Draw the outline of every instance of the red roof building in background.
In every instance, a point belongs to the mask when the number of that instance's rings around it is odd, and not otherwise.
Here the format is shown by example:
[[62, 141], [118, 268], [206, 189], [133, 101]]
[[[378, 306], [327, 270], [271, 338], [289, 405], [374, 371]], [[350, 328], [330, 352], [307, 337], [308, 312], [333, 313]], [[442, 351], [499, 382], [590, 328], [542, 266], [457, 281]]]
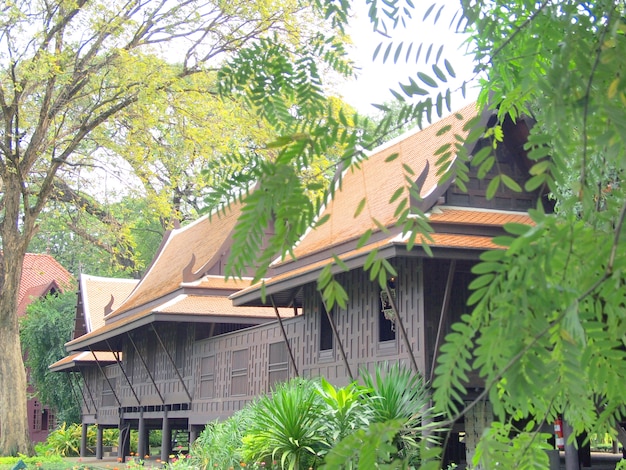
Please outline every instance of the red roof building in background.
[[[73, 285], [73, 276], [51, 256], [47, 254], [26, 253], [24, 260], [18, 298], [18, 317], [22, 317], [26, 314], [27, 306], [33, 302], [50, 294], [62, 292]], [[50, 430], [54, 429], [56, 422], [53, 410], [39, 401], [36, 391], [31, 382], [30, 375], [27, 370], [28, 382], [27, 394], [29, 398], [27, 404], [27, 410], [29, 425], [29, 435], [32, 443], [45, 441]]]

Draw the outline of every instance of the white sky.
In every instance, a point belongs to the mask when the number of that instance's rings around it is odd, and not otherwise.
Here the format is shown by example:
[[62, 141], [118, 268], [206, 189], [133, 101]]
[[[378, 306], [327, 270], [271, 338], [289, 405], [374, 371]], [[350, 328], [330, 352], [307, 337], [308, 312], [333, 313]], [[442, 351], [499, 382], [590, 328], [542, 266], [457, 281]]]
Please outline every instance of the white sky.
[[[464, 37], [449, 28], [451, 18], [460, 6], [458, 1], [450, 0], [439, 0], [439, 5], [445, 5], [437, 24], [432, 24], [438, 7], [435, 7], [426, 21], [422, 21], [425, 12], [432, 3], [429, 1], [417, 0], [413, 20], [404, 28], [400, 26], [391, 32], [392, 38], [388, 39], [381, 35], [373, 33], [364, 0], [354, 0], [352, 4], [356, 11], [349, 31], [354, 43], [352, 58], [361, 69], [358, 79], [340, 87], [339, 91], [344, 100], [365, 114], [371, 114], [377, 111], [370, 103], [384, 103], [394, 99], [389, 89], [401, 92], [398, 82], [409, 84], [408, 77], [412, 77], [422, 88], [433, 90], [435, 96], [438, 91], [424, 85], [417, 77], [418, 70], [434, 77], [431, 65], [439, 47], [445, 45], [438, 65], [445, 72], [442, 59], [446, 58], [453, 66], [457, 79], [453, 85], [453, 90], [458, 88], [463, 80], [472, 80], [472, 61], [460, 51]], [[463, 99], [460, 92], [452, 95], [452, 109], [458, 109], [468, 102], [476, 99], [478, 89], [467, 86], [467, 98]], [[394, 43], [393, 51], [400, 42], [405, 43], [396, 65], [394, 64], [392, 52], [384, 64], [382, 59], [384, 51], [390, 40]], [[380, 41], [385, 42], [374, 63], [372, 59], [374, 52]], [[428, 66], [425, 62], [426, 49], [432, 42], [432, 52]], [[419, 44], [424, 43], [418, 64], [414, 60]], [[406, 61], [406, 51], [411, 41], [413, 45], [409, 61]]]

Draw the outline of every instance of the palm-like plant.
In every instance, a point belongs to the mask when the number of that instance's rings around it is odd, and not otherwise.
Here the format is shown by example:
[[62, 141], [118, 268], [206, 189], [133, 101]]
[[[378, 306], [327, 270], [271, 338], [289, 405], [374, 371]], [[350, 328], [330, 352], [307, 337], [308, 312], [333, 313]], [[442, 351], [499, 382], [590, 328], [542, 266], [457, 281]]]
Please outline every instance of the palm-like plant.
[[77, 424], [72, 424], [68, 426], [64, 422], [55, 430], [50, 433], [47, 438], [46, 443], [49, 452], [65, 457], [70, 456], [76, 456], [80, 454], [81, 427]]
[[344, 387], [340, 387], [336, 388], [322, 377], [318, 385], [316, 383], [316, 392], [322, 400], [325, 406], [322, 411], [324, 422], [323, 426], [326, 431], [331, 444], [346, 437], [349, 434], [368, 425], [371, 414], [371, 409], [368, 405], [366, 399], [370, 390], [361, 386], [354, 382]]
[[386, 423], [391, 421], [400, 422], [403, 429], [396, 435], [394, 442], [398, 450], [398, 456], [411, 460], [419, 457], [419, 444], [424, 436], [423, 429], [423, 422], [432, 419], [432, 409], [429, 405], [430, 397], [429, 390], [423, 377], [400, 363], [390, 365], [386, 364], [376, 368], [375, 377], [365, 370], [362, 374], [365, 386], [370, 389], [372, 394], [369, 401], [372, 412], [371, 423]]
[[312, 382], [301, 379], [295, 379], [279, 386], [271, 395], [262, 396], [252, 405], [249, 426], [243, 440], [242, 454], [245, 460], [253, 462], [279, 461], [281, 468], [291, 470], [316, 466], [316, 462], [328, 449], [328, 444], [322, 431], [321, 402], [313, 390]]

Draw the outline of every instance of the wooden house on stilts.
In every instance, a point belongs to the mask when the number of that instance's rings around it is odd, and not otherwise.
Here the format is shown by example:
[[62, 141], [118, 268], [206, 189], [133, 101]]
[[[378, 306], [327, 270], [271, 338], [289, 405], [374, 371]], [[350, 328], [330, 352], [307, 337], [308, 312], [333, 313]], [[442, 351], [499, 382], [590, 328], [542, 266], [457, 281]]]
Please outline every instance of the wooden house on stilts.
[[[103, 325], [82, 332], [66, 345], [74, 355], [52, 366], [54, 370], [79, 370], [84, 377], [83, 424], [139, 430], [139, 455], [147, 451], [146, 430], [160, 428], [163, 432], [161, 459], [168, 459], [173, 428], [190, 432], [192, 440], [208, 421], [227, 417], [277, 382], [297, 375], [305, 377], [322, 376], [338, 386], [356, 380], [361, 369], [373, 371], [378, 363], [402, 361], [431, 379], [438, 350], [451, 324], [465, 312], [472, 267], [483, 251], [497, 248], [491, 238], [504, 233], [502, 226], [510, 222], [530, 224], [527, 209], [535, 206], [542, 194], [517, 193], [501, 186], [493, 199], [486, 199], [486, 189], [496, 172], [503, 172], [523, 186], [528, 167], [523, 145], [530, 125], [525, 119], [504, 123], [505, 137], [496, 150], [497, 166], [482, 180], [471, 170], [466, 192], [459, 189], [452, 178], [444, 182], [438, 172], [438, 150], [445, 142], [458, 146], [458, 137], [469, 133], [463, 126], [477, 113], [473, 104], [422, 130], [410, 132], [378, 148], [356, 168], [346, 170], [332, 200], [328, 202], [320, 217], [328, 216], [327, 222], [307, 232], [293, 249], [294, 259], [276, 260], [263, 286], [225, 280], [221, 277], [239, 210], [235, 204], [224, 214], [206, 218], [168, 234], [148, 271], [123, 300], [113, 293], [104, 312], [91, 313], [83, 308], [85, 315], [102, 315]], [[432, 257], [418, 243], [409, 251], [408, 237], [397, 224], [398, 214], [390, 199], [409, 177], [420, 184], [420, 197], [407, 201], [425, 214], [434, 231], [427, 241]], [[326, 309], [315, 281], [328, 264], [350, 297], [346, 308]], [[385, 290], [362, 269], [373, 249], [394, 267], [397, 275], [389, 279]], [[469, 415], [458, 427], [467, 431], [484, 417]], [[79, 309], [89, 305], [90, 292], [81, 285]], [[484, 115], [478, 125], [486, 127], [493, 124], [490, 115]], [[373, 234], [363, 246], [357, 242], [367, 230]], [[334, 257], [341, 258], [348, 271], [335, 264]], [[366, 203], [356, 217], [354, 212], [364, 198]], [[480, 140], [470, 154], [489, 142]], [[125, 442], [120, 442], [120, 457], [124, 456]], [[479, 379], [468, 386], [481, 388]], [[97, 360], [106, 353], [111, 361]], [[398, 157], [389, 162], [388, 156], [397, 153]]]

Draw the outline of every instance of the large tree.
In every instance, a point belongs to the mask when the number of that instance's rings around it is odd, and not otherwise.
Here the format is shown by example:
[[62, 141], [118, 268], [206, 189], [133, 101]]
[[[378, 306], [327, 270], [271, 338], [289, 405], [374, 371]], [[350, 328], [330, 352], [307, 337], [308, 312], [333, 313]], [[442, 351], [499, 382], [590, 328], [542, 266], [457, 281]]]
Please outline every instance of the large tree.
[[[328, 53], [326, 37], [315, 32], [315, 12], [295, 1], [255, 2], [227, 2], [204, 0], [161, 1], [153, 0], [106, 1], [102, 0], [22, 0], [4, 4], [0, 9], [0, 110], [0, 236], [2, 243], [0, 258], [0, 340], [4, 350], [0, 364], [0, 453], [29, 452], [26, 415], [26, 379], [21, 355], [16, 306], [23, 256], [38, 226], [38, 220], [65, 170], [85, 164], [93, 164], [100, 155], [92, 135], [136, 103], [146, 102], [163, 93], [186, 93], [185, 80], [192, 75], [218, 68], [220, 60], [237, 54], [242, 47], [270, 35], [289, 52], [307, 51], [311, 60], [320, 54], [323, 59], [335, 60], [339, 56]], [[163, 56], [176, 61], [177, 67], [163, 68]]]
[[[222, 100], [216, 95], [215, 72], [192, 74], [180, 81], [175, 88], [150, 95], [149, 100], [138, 100], [93, 132], [90, 137], [94, 153], [93, 164], [63, 169], [63, 178], [56, 179], [50, 202], [42, 215], [39, 231], [32, 240], [29, 250], [47, 250], [56, 256], [70, 271], [104, 275], [139, 275], [152, 259], [165, 231], [176, 224], [195, 219], [206, 208], [202, 196], [211, 181], [206, 181], [203, 172], [210, 163], [219, 168], [221, 157], [234, 148], [259, 148], [267, 141], [268, 126], [254, 115], [241, 100]], [[177, 70], [179, 65], [163, 62], [163, 69]], [[220, 180], [220, 171], [209, 174], [213, 180]]]

